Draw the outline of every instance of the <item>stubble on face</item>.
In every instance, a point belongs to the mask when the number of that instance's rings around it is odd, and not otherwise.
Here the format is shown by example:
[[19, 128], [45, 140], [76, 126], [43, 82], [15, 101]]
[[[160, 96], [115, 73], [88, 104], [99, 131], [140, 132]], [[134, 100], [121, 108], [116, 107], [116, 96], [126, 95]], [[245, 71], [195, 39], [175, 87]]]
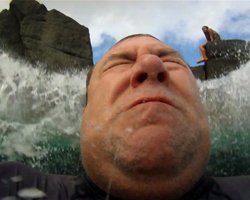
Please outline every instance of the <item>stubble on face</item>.
[[[161, 106], [152, 107], [152, 111], [148, 106], [141, 106], [128, 113], [121, 113], [120, 115], [109, 122], [110, 126], [107, 127], [105, 139], [103, 144], [103, 148], [108, 159], [117, 167], [128, 175], [135, 178], [156, 177], [173, 178], [183, 171], [193, 159], [197, 150], [193, 148], [198, 146], [202, 139], [202, 127], [197, 128], [197, 119], [193, 118], [193, 113], [186, 109], [178, 110], [169, 106], [168, 108], [163, 111]], [[181, 105], [182, 108], [190, 108], [188, 105]]]

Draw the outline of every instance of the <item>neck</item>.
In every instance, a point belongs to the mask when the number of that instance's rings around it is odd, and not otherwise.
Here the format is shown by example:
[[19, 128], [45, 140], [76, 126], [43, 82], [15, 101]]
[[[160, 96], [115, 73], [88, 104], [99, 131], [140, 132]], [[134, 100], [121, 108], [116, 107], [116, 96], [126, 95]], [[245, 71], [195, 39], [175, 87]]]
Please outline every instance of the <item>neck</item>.
[[[111, 194], [111, 195], [124, 200], [167, 200], [165, 199], [171, 200], [175, 200], [179, 199], [191, 190], [194, 186], [199, 180], [201, 176], [194, 178], [193, 174], [188, 173], [184, 173], [176, 177], [171, 178], [162, 176], [156, 177], [131, 177], [126, 174], [119, 172], [118, 174], [116, 170], [108, 172], [109, 176], [104, 178], [106, 174], [100, 176], [101, 173], [94, 174], [90, 173], [87, 174], [93, 182], [100, 188], [107, 193]], [[193, 170], [199, 175], [198, 171]]]

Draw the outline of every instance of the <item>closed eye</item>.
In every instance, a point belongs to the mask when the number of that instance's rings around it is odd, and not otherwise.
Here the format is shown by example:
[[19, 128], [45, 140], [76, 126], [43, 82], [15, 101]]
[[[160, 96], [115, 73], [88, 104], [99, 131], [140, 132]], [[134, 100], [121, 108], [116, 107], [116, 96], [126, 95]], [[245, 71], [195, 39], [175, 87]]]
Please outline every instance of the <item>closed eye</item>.
[[187, 68], [188, 67], [187, 65], [182, 59], [178, 58], [168, 57], [164, 57], [166, 58], [162, 58], [162, 61], [167, 64], [165, 65], [168, 67], [174, 68], [183, 67]]
[[121, 52], [119, 53], [114, 53], [109, 56], [106, 60], [103, 65], [104, 66], [104, 70], [102, 71], [106, 71], [113, 68], [124, 66], [130, 64], [132, 64], [135, 60], [136, 56], [133, 53], [129, 52]]
[[130, 64], [133, 64], [133, 61], [124, 59], [120, 60], [114, 60], [106, 64], [106, 67], [105, 65], [103, 70], [104, 72], [112, 69], [128, 67], [132, 65]]

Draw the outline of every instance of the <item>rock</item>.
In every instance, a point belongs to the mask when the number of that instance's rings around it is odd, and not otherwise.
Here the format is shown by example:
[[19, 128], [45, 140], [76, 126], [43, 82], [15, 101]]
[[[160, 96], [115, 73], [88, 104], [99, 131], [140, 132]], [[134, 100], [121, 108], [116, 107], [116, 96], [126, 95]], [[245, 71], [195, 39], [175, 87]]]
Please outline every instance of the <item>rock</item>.
[[195, 77], [199, 79], [204, 80], [215, 78], [218, 78], [224, 75], [226, 75], [230, 72], [239, 68], [241, 64], [244, 64], [250, 60], [250, 44], [248, 41], [233, 39], [235, 40], [224, 40], [213, 42], [208, 42], [206, 45], [207, 55], [209, 59], [208, 60], [203, 66], [195, 67], [191, 68], [192, 72], [194, 73]]
[[4, 49], [4, 50], [8, 49], [12, 54], [14, 56], [18, 56], [16, 55], [23, 56], [24, 54], [24, 49], [19, 32], [20, 26], [17, 19], [16, 18], [15, 14], [7, 10], [3, 10], [0, 14], [0, 48]]
[[10, 11], [15, 14], [19, 23], [27, 16], [38, 14], [40, 10], [39, 8], [41, 7], [45, 8], [44, 13], [44, 15], [47, 11], [46, 7], [45, 6], [38, 3], [37, 1], [33, 0], [12, 0], [12, 2], [10, 4]]
[[33, 64], [42, 63], [46, 69], [54, 71], [60, 71], [81, 69], [90, 65], [93, 65], [92, 55], [92, 51], [89, 34], [89, 30], [75, 21], [56, 10], [48, 11], [46, 7], [34, 0], [13, 0], [10, 4], [10, 10], [3, 10], [0, 14], [0, 42], [2, 49], [8, 52], [13, 56], [23, 58]]
[[206, 80], [207, 79], [205, 75], [205, 71], [204, 67], [205, 69], [204, 65], [201, 66], [191, 67], [191, 71], [192, 71], [195, 77], [196, 78], [202, 80]]

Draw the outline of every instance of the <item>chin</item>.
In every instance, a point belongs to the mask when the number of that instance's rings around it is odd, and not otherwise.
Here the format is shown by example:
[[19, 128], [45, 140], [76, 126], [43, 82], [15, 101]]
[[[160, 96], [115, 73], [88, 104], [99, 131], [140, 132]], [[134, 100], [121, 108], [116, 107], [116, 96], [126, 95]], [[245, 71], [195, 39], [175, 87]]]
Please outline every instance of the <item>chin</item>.
[[170, 178], [177, 176], [192, 165], [195, 160], [206, 163], [207, 161], [201, 161], [205, 156], [204, 155], [209, 145], [203, 141], [207, 141], [206, 136], [205, 138], [197, 136], [200, 134], [187, 134], [187, 132], [177, 132], [170, 128], [172, 127], [164, 123], [160, 124], [152, 124], [134, 129], [130, 134], [123, 133], [115, 138], [117, 139], [112, 139], [113, 143], [109, 144], [112, 146], [109, 153], [113, 152], [113, 160], [115, 157], [115, 166], [125, 173], [130, 176], [143, 177], [158, 177], [164, 176]]
[[145, 156], [144, 160], [137, 159], [135, 164], [129, 160], [124, 160], [125, 164], [123, 168], [119, 168], [119, 183], [124, 183], [124, 185], [119, 185], [114, 184], [114, 189], [116, 194], [120, 195], [122, 191], [126, 191], [124, 195], [126, 194], [130, 194], [127, 199], [135, 199], [135, 194], [139, 194], [136, 199], [150, 200], [177, 199], [185, 193], [199, 180], [203, 173], [208, 160], [208, 154], [204, 151], [202, 155], [198, 154], [192, 155], [191, 160], [182, 162], [182, 161], [175, 158], [174, 155], [171, 151], [168, 156], [165, 154], [164, 160], [160, 160], [157, 156], [153, 157], [150, 153], [147, 158]]
[[[116, 149], [115, 159], [115, 165], [127, 174], [139, 176], [146, 176], [150, 177], [155, 176], [161, 176], [161, 174], [169, 174], [169, 176], [173, 176], [178, 173], [180, 161], [181, 160], [178, 156], [177, 157], [178, 153], [173, 145], [174, 142], [171, 140], [175, 139], [171, 137], [171, 133], [166, 131], [164, 127], [157, 129], [153, 126], [145, 128], [136, 131], [129, 137], [124, 139], [121, 143], [118, 144], [113, 148]], [[189, 155], [190, 159], [193, 156]]]
[[148, 200], [164, 200], [168, 199], [169, 200], [178, 199], [182, 196], [199, 180], [203, 173], [205, 164], [195, 162], [182, 169], [178, 172], [177, 174], [173, 168], [168, 171], [164, 173], [150, 173], [150, 171], [141, 171], [139, 170], [132, 173], [125, 172], [119, 173], [119, 178], [111, 180], [114, 180], [112, 189], [112, 193], [120, 197], [126, 196], [126, 199], [131, 200], [139, 199]]

